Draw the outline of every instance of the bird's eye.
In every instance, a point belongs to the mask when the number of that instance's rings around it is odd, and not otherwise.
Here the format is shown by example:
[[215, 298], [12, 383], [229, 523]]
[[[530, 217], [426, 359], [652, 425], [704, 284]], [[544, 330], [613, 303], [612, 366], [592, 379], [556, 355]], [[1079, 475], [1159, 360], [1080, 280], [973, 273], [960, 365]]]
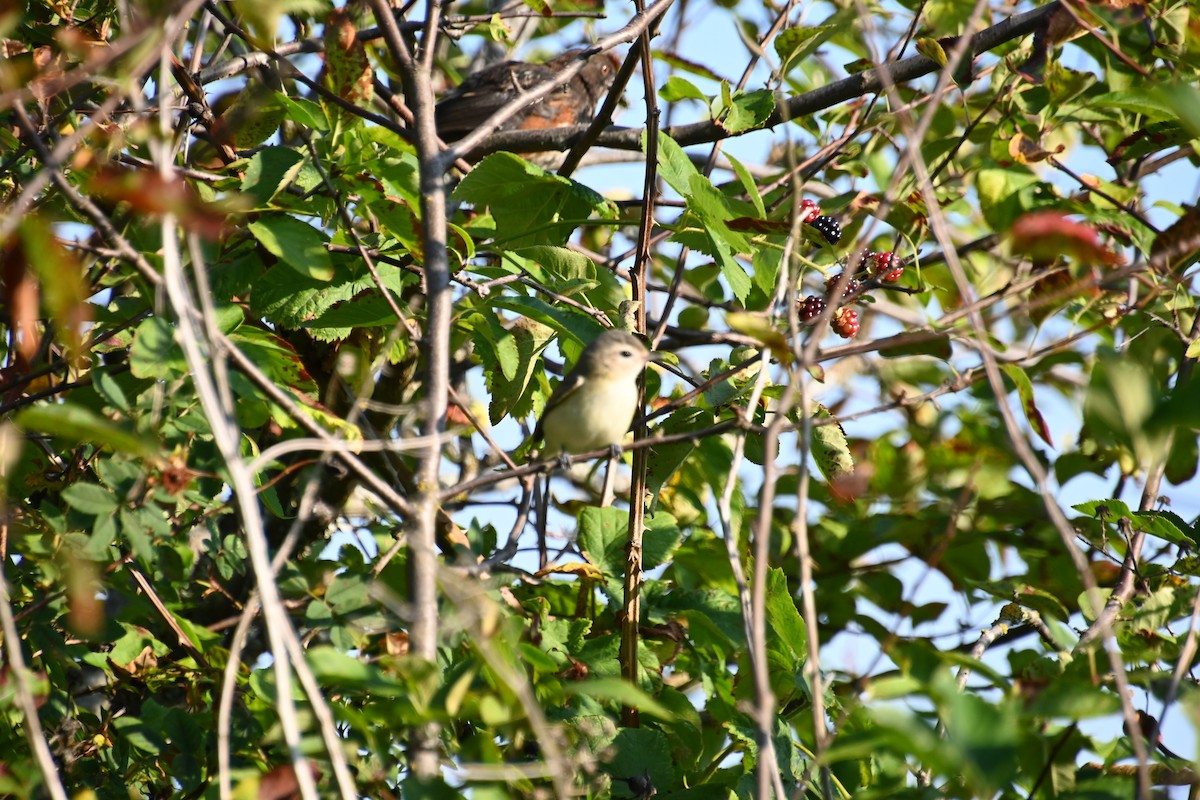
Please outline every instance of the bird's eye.
[[631, 350], [626, 349], [621, 351], [622, 356], [627, 358], [632, 357], [633, 353]]

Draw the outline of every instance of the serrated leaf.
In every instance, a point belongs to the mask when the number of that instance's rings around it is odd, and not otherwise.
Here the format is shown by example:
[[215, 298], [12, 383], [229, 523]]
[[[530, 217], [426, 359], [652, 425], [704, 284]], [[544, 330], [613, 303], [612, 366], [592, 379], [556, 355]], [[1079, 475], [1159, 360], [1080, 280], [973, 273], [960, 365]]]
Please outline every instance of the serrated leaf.
[[88, 409], [71, 403], [61, 403], [52, 405], [33, 406], [22, 411], [15, 418], [16, 423], [25, 431], [35, 431], [64, 438], [69, 441], [90, 443], [96, 446], [109, 448], [115, 452], [121, 452], [156, 461], [162, 456], [156, 442], [100, 416]]
[[258, 207], [264, 206], [279, 192], [287, 187], [300, 172], [304, 164], [304, 156], [288, 147], [266, 147], [254, 154], [247, 165], [241, 184], [241, 191], [252, 197]]
[[130, 369], [135, 377], [171, 380], [184, 376], [189, 370], [182, 350], [174, 339], [174, 330], [166, 320], [160, 317], [149, 317], [137, 326], [130, 350]]
[[756, 182], [753, 177], [741, 162], [728, 153], [723, 153], [760, 217], [766, 217], [766, 210]]
[[581, 511], [578, 518], [578, 541], [581, 552], [591, 563], [610, 576], [618, 576], [625, 573], [625, 551], [628, 540], [629, 515], [626, 511], [612, 507], [600, 508], [588, 506]]
[[618, 678], [595, 678], [573, 683], [570, 687], [572, 693], [597, 699], [615, 702], [634, 708], [663, 720], [670, 720], [674, 718], [671, 712], [638, 687]]
[[596, 279], [596, 264], [585, 255], [569, 248], [544, 245], [537, 245], [520, 249], [513, 252], [540, 265], [556, 278], [561, 281], [592, 280]]
[[657, 153], [658, 174], [679, 194], [686, 197], [691, 191], [690, 187], [693, 177], [701, 175], [697, 169], [680, 146], [664, 132], [660, 130], [658, 134]]
[[358, 297], [329, 309], [303, 326], [310, 329], [348, 329], [362, 327], [391, 326], [397, 322], [397, 318], [391, 306], [384, 297], [377, 293]]
[[826, 41], [844, 26], [824, 24], [816, 26], [801, 26], [785, 29], [774, 39], [774, 47], [781, 64], [781, 72], [786, 73], [794, 66], [810, 56]]
[[828, 483], [852, 474], [854, 470], [854, 462], [845, 432], [830, 412], [823, 406], [818, 405], [813, 415], [814, 420], [835, 420], [831, 423], [812, 427], [811, 448], [815, 462]]
[[455, 189], [454, 198], [489, 208], [497, 223], [497, 235], [503, 237], [503, 244], [513, 247], [537, 244], [564, 245], [577, 226], [595, 214], [607, 219], [616, 219], [616, 207], [592, 189], [569, 179], [548, 172], [510, 153], [501, 153], [487, 155]]
[[334, 270], [330, 255], [325, 246], [327, 239], [321, 232], [298, 219], [287, 215], [264, 215], [247, 227], [262, 246], [299, 274], [318, 281], [330, 281], [334, 276]]
[[784, 646], [794, 659], [794, 665], [799, 667], [807, 658], [807, 638], [806, 627], [800, 615], [788, 585], [787, 579], [782, 569], [774, 568], [768, 571], [767, 580], [766, 614], [771, 638]]
[[571, 337], [581, 345], [585, 345], [606, 329], [590, 317], [565, 307], [552, 305], [536, 297], [507, 296], [498, 298], [494, 302], [494, 306], [508, 309], [548, 326]]
[[682, 533], [674, 516], [668, 513], [660, 511], [646, 518], [646, 530], [643, 535], [643, 569], [649, 570], [667, 562], [680, 544]]
[[736, 134], [760, 128], [765, 125], [775, 109], [775, 95], [769, 90], [763, 89], [749, 92], [735, 92], [715, 119], [716, 124], [724, 130], [732, 134]]

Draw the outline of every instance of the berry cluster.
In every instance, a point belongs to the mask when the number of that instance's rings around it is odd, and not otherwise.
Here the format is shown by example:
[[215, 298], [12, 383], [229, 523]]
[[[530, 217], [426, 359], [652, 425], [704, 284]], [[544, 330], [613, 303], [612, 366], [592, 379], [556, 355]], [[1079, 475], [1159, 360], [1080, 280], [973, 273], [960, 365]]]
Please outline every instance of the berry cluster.
[[800, 310], [802, 318], [805, 322], [810, 322], [818, 318], [824, 311], [827, 305], [825, 298], [813, 295], [805, 297]]
[[[860, 311], [852, 306], [864, 292], [882, 284], [896, 283], [904, 275], [904, 266], [893, 251], [880, 252], [864, 251], [850, 261], [857, 264], [855, 271], [848, 278], [843, 272], [826, 278], [824, 296], [809, 295], [797, 302], [802, 322], [812, 323], [824, 314], [830, 306], [835, 307], [829, 322], [831, 330], [843, 338], [850, 339], [856, 337], [861, 328]], [[802, 223], [811, 227], [830, 245], [836, 245], [842, 237], [842, 230], [837, 218], [821, 214], [819, 205], [813, 200], [805, 199], [800, 202], [799, 215]], [[835, 297], [836, 290], [843, 282], [840, 295]]]
[[[845, 282], [842, 294], [842, 300], [846, 301], [851, 299], [861, 291], [861, 285], [860, 281], [853, 277]], [[826, 294], [831, 295], [843, 279], [843, 274], [839, 274], [831, 276], [825, 281]]]
[[884, 283], [894, 283], [900, 279], [905, 271], [902, 264], [895, 264], [895, 255], [893, 251], [889, 251], [878, 253], [867, 251], [862, 255], [861, 262], [870, 275], [877, 278]]
[[803, 199], [800, 203], [799, 216], [801, 223], [810, 225], [819, 233], [829, 245], [836, 245], [841, 238], [842, 233], [840, 224], [834, 217], [822, 214], [818, 203], [810, 199]]
[[[847, 339], [853, 338], [859, 333], [861, 326], [858, 311], [850, 306], [836, 308], [830, 320], [830, 327], [837, 335]], [[825, 298], [814, 295], [808, 295], [800, 304], [800, 315], [803, 321], [811, 323], [823, 314], [828, 305]]]

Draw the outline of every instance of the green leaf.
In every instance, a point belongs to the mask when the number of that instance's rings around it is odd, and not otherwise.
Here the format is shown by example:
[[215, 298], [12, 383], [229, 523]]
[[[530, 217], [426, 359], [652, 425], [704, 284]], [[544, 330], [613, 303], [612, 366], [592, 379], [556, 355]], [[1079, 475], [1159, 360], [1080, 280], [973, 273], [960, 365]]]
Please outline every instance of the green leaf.
[[130, 368], [135, 377], [173, 380], [188, 374], [188, 367], [182, 350], [174, 339], [174, 330], [166, 320], [160, 317], [149, 317], [137, 327], [130, 351]]
[[564, 245], [571, 234], [580, 224], [594, 215], [607, 219], [616, 219], [616, 207], [592, 189], [569, 179], [548, 172], [510, 153], [495, 153], [484, 158], [454, 191], [453, 198], [489, 208], [496, 221], [498, 239], [512, 248], [536, 244]]
[[1169, 120], [1174, 119], [1176, 115], [1170, 104], [1161, 93], [1140, 91], [1136, 92], [1112, 92], [1092, 97], [1088, 100], [1088, 105], [1100, 108], [1112, 108], [1142, 115], [1153, 121]]
[[256, 153], [249, 161], [241, 185], [241, 191], [254, 198], [257, 207], [264, 207], [279, 192], [287, 187], [299, 174], [304, 163], [304, 156], [288, 147], [266, 147]]
[[330, 281], [335, 274], [330, 255], [325, 246], [328, 239], [324, 234], [305, 222], [287, 215], [265, 215], [249, 225], [249, 230], [265, 249], [299, 274], [318, 281]]
[[[613, 777], [613, 797], [649, 797], [653, 795], [651, 790], [660, 795], [664, 792], [657, 787], [675, 786], [676, 777], [671, 743], [663, 731], [648, 727], [644, 728], [626, 728], [618, 731], [610, 742], [604, 743], [603, 750], [610, 754], [605, 769]], [[630, 779], [648, 780], [649, 788], [640, 794], [628, 788]], [[723, 797], [729, 797], [727, 788]]]
[[527, 416], [533, 409], [531, 395], [538, 384], [534, 379], [542, 364], [541, 355], [553, 338], [553, 328], [524, 319], [507, 330], [494, 315], [474, 315], [470, 318], [472, 338], [484, 367], [484, 374], [490, 396], [489, 419], [494, 425], [510, 414], [519, 417]]
[[596, 277], [596, 265], [589, 257], [568, 248], [545, 245], [538, 245], [519, 249], [513, 252], [540, 265], [560, 281], [594, 281]]
[[988, 223], [995, 231], [1007, 231], [1018, 216], [1028, 209], [1028, 204], [1022, 195], [1022, 191], [1039, 183], [1039, 179], [1026, 168], [998, 169], [980, 169], [975, 179], [980, 203], [980, 210]]
[[854, 473], [854, 462], [845, 433], [840, 424], [825, 407], [819, 405], [814, 414], [814, 421], [819, 420], [832, 419], [834, 423], [812, 427], [811, 451], [818, 467], [827, 482], [831, 482]]
[[156, 462], [162, 456], [155, 441], [96, 414], [90, 410], [71, 403], [62, 404], [35, 406], [26, 409], [16, 416], [16, 423], [26, 431], [36, 431], [63, 438], [73, 442], [88, 443]]
[[113, 719], [111, 724], [117, 735], [118, 740], [146, 753], [157, 754], [169, 746], [163, 738], [157, 726], [148, 725], [139, 718], [131, 716], [122, 716]]
[[826, 41], [845, 26], [829, 24], [814, 26], [799, 26], [786, 29], [775, 38], [774, 47], [781, 64], [781, 72], [786, 73], [809, 57]]
[[657, 159], [658, 173], [679, 195], [686, 197], [691, 191], [691, 182], [694, 177], [699, 177], [700, 173], [680, 146], [664, 132], [660, 130], [658, 134]]
[[547, 303], [539, 298], [535, 297], [505, 296], [496, 299], [493, 304], [497, 307], [506, 308], [548, 326], [571, 337], [582, 346], [598, 336], [606, 329], [591, 318], [571, 309]]
[[578, 542], [581, 551], [588, 561], [608, 575], [615, 576], [624, 575], [626, 562], [625, 552], [628, 541], [629, 516], [627, 511], [611, 507], [599, 508], [588, 506], [581, 511], [578, 518]]
[[[128, 543], [134, 555], [146, 565], [154, 564], [156, 555], [153, 545], [153, 535], [157, 529], [161, 533], [164, 529], [161, 513], [152, 508], [143, 508], [135, 510], [124, 508], [119, 511], [120, 533]], [[164, 532], [169, 535], [171, 528], [167, 525]], [[158, 519], [153, 518], [157, 514]]]
[[1165, 433], [1172, 429], [1200, 429], [1200, 378], [1193, 376], [1191, 379], [1177, 383], [1166, 398], [1157, 405], [1150, 418], [1149, 425], [1152, 430]]
[[1119, 353], [1109, 350], [1101, 350], [1098, 354], [1084, 402], [1084, 423], [1091, 436], [1101, 443], [1108, 445], [1122, 445], [1131, 449], [1140, 463], [1148, 464], [1163, 452], [1166, 432], [1154, 430], [1152, 422], [1158, 399], [1158, 382], [1146, 365]]
[[806, 660], [808, 651], [806, 627], [796, 605], [783, 570], [778, 567], [768, 570], [767, 584], [766, 613], [770, 638], [784, 647], [793, 657], [797, 666]]
[[79, 482], [67, 487], [62, 491], [62, 497], [71, 507], [88, 514], [97, 515], [113, 513], [119, 504], [118, 499], [108, 490], [94, 483]]
[[674, 516], [662, 511], [650, 515], [646, 519], [646, 530], [643, 535], [643, 569], [649, 570], [667, 562], [681, 542], [682, 532]]
[[1027, 421], [1031, 427], [1048, 446], [1055, 447], [1047, 424], [1036, 404], [1033, 391], [1033, 385], [1025, 371], [1019, 367], [1009, 364], [1002, 367], [1003, 371], [1015, 385]]
[[[741, 183], [743, 188], [760, 217], [765, 218], [766, 212], [764, 204], [756, 182], [742, 163], [727, 152], [723, 154]], [[756, 256], [765, 247], [755, 251]], [[774, 284], [772, 280], [769, 284], [772, 288]]]
[[775, 109], [774, 93], [769, 90], [762, 89], [749, 92], [735, 92], [730, 101], [715, 118], [716, 124], [729, 133], [736, 134], [763, 127]]
[[331, 335], [328, 339], [320, 335], [323, 328], [331, 333], [345, 331], [353, 328], [387, 326], [394, 325], [398, 320], [391, 306], [383, 296], [377, 293], [358, 297], [326, 311], [304, 325], [322, 340], [331, 340], [335, 338], [344, 338], [345, 333], [340, 336]]
[[113, 375], [109, 368], [100, 367], [92, 370], [92, 376], [93, 384], [99, 394], [109, 403], [119, 411], [128, 412], [130, 408], [129, 403], [124, 391]]
[[692, 99], [697, 100], [707, 106], [708, 98], [699, 88], [689, 81], [677, 75], [671, 75], [658, 91], [659, 96], [666, 102], [675, 102], [685, 99]]
[[733, 258], [737, 253], [749, 253], [752, 249], [747, 239], [740, 233], [730, 229], [727, 222], [733, 215], [724, 196], [714, 187], [710, 181], [698, 173], [693, 173], [688, 180], [688, 191], [685, 195], [689, 210], [694, 213], [700, 224], [700, 230], [687, 237], [676, 235], [675, 240], [692, 246], [716, 259], [722, 274], [740, 303], [744, 303], [753, 286], [745, 268]]
[[315, 676], [328, 684], [345, 688], [367, 689], [382, 696], [394, 696], [408, 692], [409, 688], [389, 677], [375, 666], [348, 655], [328, 646], [318, 645], [307, 650], [305, 657]]
[[329, 131], [328, 121], [319, 104], [302, 97], [291, 97], [279, 92], [277, 97], [286, 109], [288, 118], [302, 127], [318, 131]]
[[265, 373], [279, 386], [288, 387], [300, 393], [306, 393], [315, 397], [317, 393], [316, 383], [308, 373], [301, 359], [292, 346], [284, 339], [261, 329], [245, 326], [232, 334], [229, 339]]
[[671, 720], [673, 714], [642, 690], [619, 678], [594, 678], [570, 684], [570, 693], [600, 700], [620, 703], [664, 720]]
[[902, 334], [892, 338], [900, 343], [889, 346], [886, 339], [879, 342], [879, 353], [882, 357], [891, 358], [898, 358], [916, 355], [927, 355], [944, 361], [949, 360], [952, 355], [952, 344], [949, 336], [944, 334], [923, 334], [921, 338], [916, 340], [909, 336]]

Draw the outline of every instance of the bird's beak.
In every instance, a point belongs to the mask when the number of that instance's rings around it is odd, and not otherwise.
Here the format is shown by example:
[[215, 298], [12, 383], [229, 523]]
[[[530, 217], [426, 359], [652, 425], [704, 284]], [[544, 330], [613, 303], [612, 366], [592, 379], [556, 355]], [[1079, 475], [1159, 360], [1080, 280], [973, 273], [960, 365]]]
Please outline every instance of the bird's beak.
[[655, 351], [651, 351], [647, 358], [648, 363], [658, 363], [660, 364], [667, 363], [666, 354]]

